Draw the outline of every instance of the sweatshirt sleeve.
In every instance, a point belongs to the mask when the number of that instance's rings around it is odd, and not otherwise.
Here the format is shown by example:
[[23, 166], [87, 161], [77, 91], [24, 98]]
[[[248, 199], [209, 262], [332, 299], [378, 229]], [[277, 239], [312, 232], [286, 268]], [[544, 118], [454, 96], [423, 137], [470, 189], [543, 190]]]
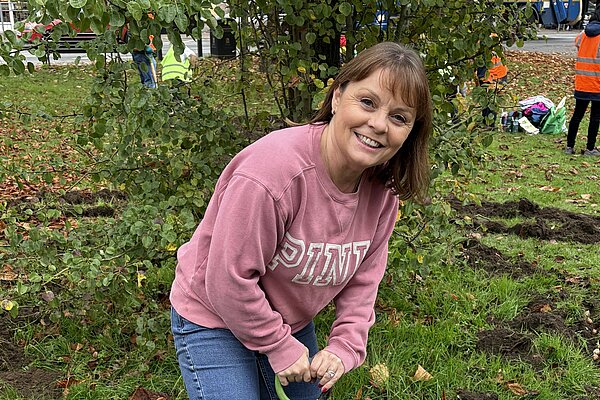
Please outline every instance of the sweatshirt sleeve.
[[223, 191], [219, 195], [219, 212], [215, 222], [207, 263], [206, 284], [206, 292], [211, 305], [231, 331], [248, 349], [266, 354], [276, 373], [293, 364], [303, 353], [304, 346], [292, 336], [290, 326], [284, 323], [280, 314], [273, 310], [259, 284], [259, 278], [266, 273], [266, 266], [273, 256], [285, 226], [284, 218], [279, 215], [276, 201], [262, 185], [248, 177], [234, 176]]
[[336, 316], [332, 326], [326, 350], [340, 357], [346, 372], [359, 366], [364, 362], [366, 355], [366, 347], [369, 329], [375, 322], [374, 304], [377, 296], [378, 288], [386, 268], [388, 253], [388, 243], [395, 224], [398, 207], [398, 202], [395, 197], [380, 216], [378, 228], [369, 253], [347, 285], [335, 298]]

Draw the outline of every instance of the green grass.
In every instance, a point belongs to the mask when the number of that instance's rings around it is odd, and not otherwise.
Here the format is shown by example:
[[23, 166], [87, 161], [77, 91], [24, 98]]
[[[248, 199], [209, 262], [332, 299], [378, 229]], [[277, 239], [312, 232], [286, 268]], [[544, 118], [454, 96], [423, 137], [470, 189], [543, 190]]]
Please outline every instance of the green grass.
[[[512, 360], [476, 350], [479, 332], [505, 325], [521, 315], [530, 301], [538, 296], [550, 296], [556, 311], [562, 312], [567, 325], [582, 322], [586, 305], [594, 301], [600, 287], [600, 255], [596, 245], [523, 239], [516, 236], [482, 233], [481, 242], [501, 252], [510, 259], [534, 262], [539, 273], [515, 279], [468, 268], [461, 258], [450, 259], [442, 265], [428, 265], [427, 275], [403, 265], [394, 273], [391, 285], [382, 285], [377, 311], [377, 321], [369, 335], [369, 350], [365, 364], [343, 378], [335, 387], [334, 399], [427, 399], [456, 398], [456, 391], [462, 388], [478, 392], [494, 392], [503, 400], [518, 398], [509, 384], [518, 384], [541, 400], [571, 399], [584, 394], [586, 385], [598, 387], [600, 370], [582, 350], [582, 346], [550, 332], [532, 333], [532, 350], [543, 357], [541, 371], [525, 361]], [[67, 399], [126, 399], [139, 387], [169, 394], [173, 400], [182, 400], [186, 398], [168, 331], [166, 307], [155, 294], [162, 290], [122, 293], [112, 302], [97, 304], [82, 293], [75, 316], [69, 307], [52, 304], [52, 313], [41, 313], [44, 322], [24, 323], [15, 331], [15, 340], [26, 344], [26, 354], [33, 359], [32, 366], [59, 372], [78, 383], [69, 387]], [[478, 199], [496, 202], [515, 201], [526, 197], [542, 207], [554, 207], [579, 213], [600, 214], [600, 164], [596, 159], [563, 155], [564, 136], [497, 133], [478, 176], [464, 187]], [[20, 177], [50, 190], [67, 189], [74, 185], [97, 189], [99, 185], [84, 178], [88, 157], [72, 143], [73, 129], [68, 120], [36, 119], [26, 125], [11, 113], [3, 119], [4, 134], [0, 138], [5, 177]], [[42, 69], [32, 76], [13, 77], [0, 81], [0, 105], [8, 100], [21, 112], [29, 112], [44, 97], [46, 112], [65, 116], [76, 111], [91, 82], [91, 71], [86, 67], [52, 67]], [[194, 94], [215, 97], [213, 105], [241, 112], [237, 78], [221, 65], [205, 64], [205, 74], [215, 80], [194, 88]], [[5, 238], [0, 238], [0, 245], [8, 251], [0, 256], [0, 264], [29, 268], [28, 272], [57, 274], [61, 271], [51, 271], [52, 257], [41, 259], [19, 259], [24, 254], [8, 247]], [[93, 236], [106, 235], [113, 220], [106, 218], [76, 218], [79, 230]], [[39, 213], [41, 221], [50, 209], [64, 207], [49, 200], [42, 199], [22, 212]], [[317, 318], [317, 327], [322, 345], [334, 315], [330, 308]], [[248, 92], [250, 102], [263, 104], [267, 89], [253, 90], [263, 84], [257, 80]], [[25, 400], [5, 382], [0, 382], [0, 400]], [[139, 302], [139, 311], [132, 315], [118, 314], [119, 301]], [[382, 365], [389, 371], [389, 379], [376, 383], [370, 369]], [[109, 263], [98, 267], [98, 286], [111, 270], [123, 267]], [[429, 381], [414, 381], [413, 376], [419, 364], [433, 376]], [[57, 293], [83, 289], [61, 286], [61, 280], [52, 280], [48, 287]], [[58, 181], [44, 179], [44, 172], [52, 168], [67, 168], [58, 174]], [[141, 341], [141, 333], [148, 331], [158, 347], [152, 348]], [[523, 222], [524, 218], [494, 219], [509, 226]], [[15, 287], [0, 283], [0, 301]], [[131, 328], [130, 323], [139, 317], [145, 326]], [[7, 215], [16, 210], [6, 205], [6, 193], [2, 210]], [[29, 221], [29, 214], [16, 215], [18, 221]], [[577, 147], [582, 147], [586, 134], [580, 134]], [[136, 279], [123, 271], [120, 279]], [[220, 90], [233, 94], [215, 98]], [[16, 142], [21, 152], [9, 151]], [[219, 86], [217, 76], [228, 76]], [[273, 104], [264, 104], [264, 110], [272, 110]]]
[[[498, 132], [495, 136], [481, 174], [470, 183], [469, 190], [485, 199], [502, 202], [524, 198], [535, 199], [535, 203], [545, 207], [557, 207], [575, 212], [600, 215], [600, 160], [594, 157], [572, 156], [563, 154], [565, 143], [565, 135], [533, 135]], [[577, 140], [577, 148], [584, 148], [586, 134], [579, 134]]]
[[[89, 65], [82, 65], [75, 68], [71, 66], [43, 66], [33, 74], [4, 76], [0, 82], [0, 108], [8, 108], [15, 107], [24, 112], [41, 109], [54, 116], [66, 115], [79, 112], [82, 101], [87, 97], [92, 80], [93, 68]], [[11, 103], [12, 107], [2, 107], [2, 103], [7, 101]]]

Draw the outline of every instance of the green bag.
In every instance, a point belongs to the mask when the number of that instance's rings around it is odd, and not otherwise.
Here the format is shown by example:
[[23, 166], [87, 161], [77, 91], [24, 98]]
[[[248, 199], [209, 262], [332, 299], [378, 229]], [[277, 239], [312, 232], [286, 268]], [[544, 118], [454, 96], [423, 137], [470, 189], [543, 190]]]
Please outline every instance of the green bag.
[[547, 134], [558, 134], [562, 133], [566, 131], [566, 109], [564, 105], [567, 97], [563, 97], [558, 106], [552, 107], [542, 122], [540, 128], [540, 133]]

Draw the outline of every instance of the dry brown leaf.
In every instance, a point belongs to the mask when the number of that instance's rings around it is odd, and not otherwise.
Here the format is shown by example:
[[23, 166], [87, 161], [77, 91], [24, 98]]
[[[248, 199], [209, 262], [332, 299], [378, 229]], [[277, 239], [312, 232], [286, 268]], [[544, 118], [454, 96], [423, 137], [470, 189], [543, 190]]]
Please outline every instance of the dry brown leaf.
[[413, 377], [414, 382], [415, 381], [427, 381], [432, 379], [433, 378], [431, 374], [424, 369], [421, 365], [418, 365], [417, 369]]
[[362, 393], [363, 390], [362, 385], [357, 391], [354, 397], [355, 400], [361, 400], [363, 396]]
[[548, 304], [544, 304], [540, 309], [541, 312], [544, 313], [548, 313], [552, 311], [552, 307]]
[[507, 382], [506, 385], [509, 390], [513, 393], [517, 395], [524, 395], [529, 393], [527, 390], [522, 387], [519, 383], [513, 382]]
[[6, 264], [2, 269], [0, 272], [0, 281], [13, 281], [17, 278], [17, 274], [16, 273], [15, 274], [11, 265]]
[[495, 378], [495, 381], [500, 384], [504, 383], [503, 373], [501, 369], [500, 370], [499, 369]]
[[378, 388], [382, 388], [386, 386], [389, 380], [389, 371], [388, 367], [384, 364], [380, 363], [381, 364], [377, 364], [370, 368], [369, 372], [370, 372], [371, 383], [374, 387]]
[[169, 396], [163, 393], [153, 392], [147, 389], [140, 387], [139, 386], [129, 398], [129, 400], [170, 400]]
[[548, 186], [544, 186], [540, 187], [540, 190], [545, 191], [553, 192], [557, 192], [563, 189], [559, 187], [555, 187], [547, 185]]
[[68, 378], [66, 379], [57, 381], [56, 384], [56, 386], [61, 388], [65, 388], [65, 389], [71, 386], [76, 385], [84, 381], [82, 380], [80, 380]]
[[580, 204], [589, 203], [589, 201], [584, 199], [566, 199], [565, 202], [573, 204]]

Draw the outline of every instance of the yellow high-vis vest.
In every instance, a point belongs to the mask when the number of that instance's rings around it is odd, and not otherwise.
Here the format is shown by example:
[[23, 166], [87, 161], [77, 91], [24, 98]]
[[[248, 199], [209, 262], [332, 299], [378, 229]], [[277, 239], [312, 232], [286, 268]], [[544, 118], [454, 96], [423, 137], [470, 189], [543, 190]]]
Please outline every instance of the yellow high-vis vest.
[[162, 71], [162, 80], [164, 81], [172, 79], [178, 79], [185, 82], [190, 82], [192, 79], [192, 72], [190, 68], [190, 59], [183, 54], [180, 55], [181, 62], [177, 60], [174, 54], [174, 46], [171, 47], [161, 61]]

